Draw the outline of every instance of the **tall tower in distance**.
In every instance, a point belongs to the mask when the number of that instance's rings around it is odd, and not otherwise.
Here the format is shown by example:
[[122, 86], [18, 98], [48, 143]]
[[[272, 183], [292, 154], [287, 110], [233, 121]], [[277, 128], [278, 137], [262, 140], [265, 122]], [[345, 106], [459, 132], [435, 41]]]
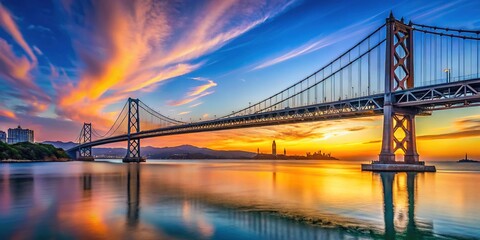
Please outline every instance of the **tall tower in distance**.
[[275, 140], [273, 140], [272, 147], [272, 155], [274, 156], [278, 155], [276, 153], [276, 145]]

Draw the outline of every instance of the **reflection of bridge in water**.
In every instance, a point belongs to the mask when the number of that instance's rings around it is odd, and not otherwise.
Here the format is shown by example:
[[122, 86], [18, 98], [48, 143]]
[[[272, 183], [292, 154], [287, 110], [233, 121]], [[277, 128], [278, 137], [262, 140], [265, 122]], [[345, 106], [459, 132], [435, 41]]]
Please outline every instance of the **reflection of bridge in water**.
[[[176, 186], [172, 186], [168, 183], [163, 182], [160, 191], [169, 193], [165, 197], [161, 194], [156, 199], [155, 204], [166, 204], [169, 211], [169, 216], [175, 215], [182, 216], [187, 210], [189, 215], [204, 215], [208, 213], [213, 214], [213, 218], [225, 219], [227, 223], [232, 225], [239, 231], [247, 232], [263, 239], [336, 239], [348, 238], [357, 239], [368, 237], [391, 239], [403, 238], [410, 239], [420, 239], [426, 237], [434, 237], [432, 223], [419, 222], [415, 216], [415, 199], [416, 173], [389, 173], [373, 174], [375, 178], [380, 178], [383, 190], [383, 198], [384, 228], [383, 232], [373, 224], [367, 226], [359, 220], [356, 224], [350, 218], [344, 227], [339, 223], [335, 225], [321, 224], [333, 221], [332, 219], [311, 219], [307, 216], [303, 219], [298, 215], [284, 215], [276, 211], [256, 209], [241, 203], [231, 204], [227, 201], [223, 202], [221, 194], [198, 192], [191, 190], [181, 193], [178, 198], [169, 195], [173, 192], [183, 192]], [[141, 166], [136, 164], [127, 164], [127, 224], [131, 227], [136, 227], [140, 220], [140, 183]], [[204, 221], [205, 219], [198, 217], [191, 216], [187, 219], [183, 219], [184, 224], [192, 224], [192, 221]], [[276, 172], [272, 172], [274, 186], [276, 181]], [[154, 226], [162, 230], [167, 226]]]
[[404, 163], [411, 168], [427, 170], [419, 159], [416, 146], [415, 116], [428, 115], [437, 110], [476, 106], [480, 105], [480, 31], [475, 31], [424, 25], [395, 19], [392, 14], [385, 23], [338, 57], [311, 75], [288, 88], [251, 106], [216, 119], [189, 123], [174, 120], [157, 112], [138, 99], [129, 99], [109, 130], [102, 134], [89, 124], [85, 123], [78, 138], [79, 145], [69, 150], [69, 154], [84, 160], [93, 160], [91, 148], [99, 145], [127, 141], [127, 154], [123, 161], [143, 161], [140, 151], [140, 139], [171, 135], [275, 125], [379, 115], [383, 115], [383, 134], [379, 162], [383, 164], [396, 163], [395, 155], [396, 151], [404, 152]]
[[[385, 236], [386, 239], [396, 239], [400, 237], [408, 239], [417, 239], [425, 237], [433, 237], [433, 225], [423, 223], [421, 228], [418, 227], [415, 217], [415, 186], [417, 173], [409, 172], [402, 174], [406, 174], [406, 191], [408, 200], [407, 201], [407, 210], [397, 209], [394, 203], [394, 198], [393, 185], [395, 181], [395, 177], [400, 173], [385, 172], [379, 173], [381, 179], [383, 188], [384, 208]], [[402, 219], [407, 221], [406, 227], [404, 226], [395, 228], [395, 213], [397, 210], [397, 218], [397, 222], [401, 222]], [[408, 217], [405, 219], [403, 215], [406, 211]], [[406, 224], [398, 224], [402, 226]]]

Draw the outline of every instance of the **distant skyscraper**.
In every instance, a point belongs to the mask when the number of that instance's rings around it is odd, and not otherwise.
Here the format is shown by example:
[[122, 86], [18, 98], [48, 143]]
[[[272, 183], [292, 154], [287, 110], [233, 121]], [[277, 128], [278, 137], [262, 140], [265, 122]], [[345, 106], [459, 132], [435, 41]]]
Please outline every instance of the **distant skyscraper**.
[[275, 140], [273, 140], [272, 147], [272, 155], [276, 156], [277, 155], [276, 152], [276, 145]]
[[6, 140], [7, 136], [5, 132], [4, 131], [0, 131], [0, 142], [2, 142], [6, 143]]
[[29, 129], [22, 129], [21, 126], [17, 126], [19, 127], [12, 129], [8, 129], [8, 143], [11, 144], [22, 142], [34, 142], [34, 131]]
[[284, 154], [286, 157], [286, 148], [284, 148]]

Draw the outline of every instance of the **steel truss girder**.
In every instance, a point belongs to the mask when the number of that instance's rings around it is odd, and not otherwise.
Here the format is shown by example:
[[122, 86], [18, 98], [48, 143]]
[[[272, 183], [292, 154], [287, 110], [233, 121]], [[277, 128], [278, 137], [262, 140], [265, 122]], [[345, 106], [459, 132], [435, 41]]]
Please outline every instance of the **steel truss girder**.
[[410, 89], [395, 93], [393, 97], [393, 102], [395, 106], [402, 107], [417, 107], [428, 111], [448, 109], [461, 107], [480, 106], [480, 79], [475, 79], [473, 80], [463, 81], [418, 88]]
[[378, 115], [382, 112], [383, 94], [370, 97], [348, 100], [331, 103], [314, 105], [296, 108], [280, 110], [274, 112], [260, 113], [223, 119], [219, 119], [200, 123], [195, 123], [165, 128], [161, 130], [146, 131], [134, 136], [139, 138], [166, 135], [177, 134], [237, 128], [261, 126], [275, 124], [282, 124], [324, 120], [344, 118], [366, 116]]

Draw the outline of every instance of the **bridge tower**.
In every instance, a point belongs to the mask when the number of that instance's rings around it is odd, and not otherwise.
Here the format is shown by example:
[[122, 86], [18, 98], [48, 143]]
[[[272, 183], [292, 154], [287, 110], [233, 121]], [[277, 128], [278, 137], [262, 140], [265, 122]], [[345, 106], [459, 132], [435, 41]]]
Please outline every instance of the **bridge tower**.
[[[79, 139], [81, 143], [86, 143], [91, 142], [92, 127], [91, 123], [84, 123], [83, 126], [81, 133], [80, 139]], [[85, 161], [94, 161], [94, 159], [92, 155], [92, 148], [90, 147], [84, 147], [79, 149], [79, 156], [76, 160]]]
[[128, 131], [128, 138], [127, 153], [125, 157], [123, 158], [123, 162], [145, 162], [145, 158], [142, 158], [140, 154], [140, 138], [132, 138], [131, 134], [140, 132], [140, 126], [139, 103], [139, 99], [135, 99], [129, 98], [128, 101]]
[[378, 162], [383, 164], [396, 163], [395, 156], [395, 152], [400, 149], [404, 154], [404, 163], [409, 164], [423, 164], [419, 161], [419, 157], [416, 147], [415, 122], [415, 115], [420, 112], [416, 109], [399, 108], [392, 105], [392, 93], [403, 90], [409, 89], [414, 87], [413, 29], [411, 23], [407, 25], [402, 21], [396, 20], [391, 12], [389, 17], [386, 21], [386, 53], [384, 109], [384, 118], [382, 144], [382, 148], [380, 153]]

